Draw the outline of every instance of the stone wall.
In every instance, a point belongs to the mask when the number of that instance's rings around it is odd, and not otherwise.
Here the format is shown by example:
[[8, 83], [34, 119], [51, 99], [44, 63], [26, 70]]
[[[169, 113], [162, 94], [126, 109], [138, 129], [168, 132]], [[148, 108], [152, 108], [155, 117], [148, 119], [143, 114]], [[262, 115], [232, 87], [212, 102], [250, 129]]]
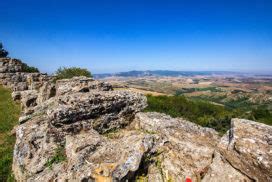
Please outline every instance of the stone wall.
[[48, 74], [36, 73], [29, 73], [23, 72], [23, 64], [20, 60], [16, 59], [8, 58], [0, 58], [0, 83], [5, 86], [12, 89], [14, 91], [35, 90], [37, 90], [43, 86], [43, 83], [47, 82], [52, 78], [47, 75]]
[[12, 94], [13, 99], [21, 102], [22, 110], [22, 117], [25, 117], [30, 114], [34, 113], [34, 107], [38, 105], [52, 97], [54, 97], [56, 93], [55, 90], [55, 84], [53, 81], [53, 77], [38, 72], [36, 73], [32, 73], [24, 72], [23, 68], [24, 64], [21, 60], [9, 58], [0, 58], [0, 84], [8, 88], [12, 89], [13, 93]]

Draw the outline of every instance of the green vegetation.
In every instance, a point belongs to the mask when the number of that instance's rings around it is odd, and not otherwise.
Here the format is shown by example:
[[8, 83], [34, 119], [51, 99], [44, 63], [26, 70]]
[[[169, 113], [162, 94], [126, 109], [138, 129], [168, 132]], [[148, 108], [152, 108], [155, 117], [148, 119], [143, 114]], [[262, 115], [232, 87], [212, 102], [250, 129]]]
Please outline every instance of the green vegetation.
[[22, 66], [22, 70], [23, 72], [32, 73], [38, 73], [39, 71], [39, 69], [34, 67], [28, 66], [27, 64], [23, 63]]
[[19, 104], [14, 103], [11, 97], [11, 93], [9, 89], [4, 89], [1, 85], [0, 87], [0, 181], [14, 181], [13, 178], [11, 168], [12, 163], [13, 149], [15, 141], [15, 136], [12, 136], [10, 133], [13, 128], [17, 123], [19, 116], [20, 112], [20, 108]]
[[237, 117], [242, 118], [248, 119], [264, 123], [270, 125], [272, 125], [272, 111], [271, 104], [254, 104], [250, 102], [248, 97], [242, 97], [238, 99], [234, 100], [228, 100], [226, 96], [207, 96], [201, 95], [203, 96], [190, 97], [194, 100], [204, 100], [208, 102], [213, 102], [218, 103], [223, 105], [229, 110], [233, 112], [235, 112]]
[[226, 99], [226, 96], [224, 95], [214, 95], [210, 96], [204, 95], [200, 95], [198, 96], [191, 96], [190, 98], [194, 100], [203, 100], [217, 103], [221, 104], [223, 103], [222, 100]]
[[3, 50], [3, 45], [0, 41], [0, 57], [7, 57], [9, 53], [4, 49]]
[[153, 91], [162, 93], [171, 94], [175, 94], [175, 93], [178, 88], [172, 85], [172, 83], [164, 82], [148, 81], [150, 80], [139, 79], [141, 80], [131, 80], [127, 81], [127, 85], [128, 84], [136, 88], [148, 91]]
[[102, 134], [106, 137], [112, 139], [118, 138], [120, 130], [119, 128], [113, 128], [109, 130]]
[[265, 107], [259, 107], [257, 108], [252, 110], [252, 112], [250, 114], [249, 119], [250, 119], [264, 123], [270, 125], [272, 125], [272, 115], [271, 111], [270, 111]]
[[[213, 128], [222, 134], [229, 130], [231, 118], [243, 118], [252, 120], [264, 123], [272, 126], [272, 113], [267, 108], [262, 106], [257, 106], [256, 108], [252, 108], [248, 107], [245, 111], [245, 108], [240, 109], [241, 104], [234, 103], [230, 103], [226, 106], [222, 106], [211, 103], [209, 101], [205, 101], [197, 99], [190, 99], [183, 96], [154, 96], [148, 95], [148, 106], [145, 111], [149, 112], [154, 111], [168, 114], [173, 117], [182, 117], [198, 124], [202, 126], [207, 127]], [[242, 98], [240, 102], [245, 102]]]
[[220, 88], [216, 87], [205, 87], [201, 88], [185, 88], [179, 89], [177, 90], [175, 95], [181, 95], [187, 93], [191, 93], [199, 91], [203, 91], [218, 92], [222, 92]]
[[50, 167], [48, 168], [52, 169], [53, 164], [57, 164], [61, 162], [66, 160], [65, 148], [63, 146], [59, 146], [59, 147], [55, 149], [55, 154], [52, 158], [47, 161], [46, 166], [46, 167]]
[[77, 76], [81, 76], [92, 77], [92, 76], [91, 72], [86, 69], [75, 67], [68, 68], [64, 67], [62, 67], [58, 69], [55, 74], [56, 76], [56, 80], [63, 79], [67, 79]]
[[174, 117], [182, 117], [187, 119], [200, 125], [205, 127], [209, 127], [213, 128], [222, 133], [226, 132], [230, 125], [230, 121], [232, 117], [235, 117], [235, 113], [228, 110], [225, 107], [212, 104], [208, 102], [196, 100], [190, 100], [182, 96], [154, 96], [148, 95], [148, 106], [146, 111], [154, 111], [168, 114]]

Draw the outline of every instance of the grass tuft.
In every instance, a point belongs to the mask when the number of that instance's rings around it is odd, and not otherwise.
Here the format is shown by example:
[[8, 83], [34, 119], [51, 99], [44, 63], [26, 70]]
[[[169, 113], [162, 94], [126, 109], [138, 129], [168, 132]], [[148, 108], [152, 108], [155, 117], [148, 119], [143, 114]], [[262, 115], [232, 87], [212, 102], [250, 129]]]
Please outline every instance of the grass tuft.
[[50, 167], [48, 168], [52, 169], [53, 164], [57, 164], [62, 162], [66, 160], [66, 156], [65, 149], [63, 146], [59, 146], [59, 147], [55, 149], [55, 154], [52, 158], [47, 161], [46, 166], [46, 167]]

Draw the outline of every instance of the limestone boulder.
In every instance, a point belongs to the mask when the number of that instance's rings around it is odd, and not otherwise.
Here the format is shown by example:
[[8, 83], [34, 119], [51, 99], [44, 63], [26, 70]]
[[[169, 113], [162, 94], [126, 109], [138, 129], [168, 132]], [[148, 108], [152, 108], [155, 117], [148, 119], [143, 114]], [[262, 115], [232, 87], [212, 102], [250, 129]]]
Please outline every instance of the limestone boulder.
[[13, 94], [15, 100], [15, 96], [16, 97], [18, 98], [20, 94], [21, 101], [22, 113], [23, 111], [24, 115], [28, 115], [33, 113], [35, 109], [35, 105], [36, 107], [37, 105], [38, 92], [35, 90], [28, 90], [24, 91], [21, 91], [19, 95], [17, 92]]
[[49, 126], [47, 121], [45, 115], [40, 114], [35, 116], [29, 117], [27, 122], [24, 122], [16, 128], [16, 142], [14, 148], [13, 164], [12, 166], [13, 172], [17, 181], [25, 181], [32, 175], [38, 173], [42, 171], [46, 168], [46, 164], [54, 154], [55, 149], [58, 147], [58, 143], [54, 142], [54, 138], [49, 134]]
[[71, 79], [66, 79], [58, 80], [56, 83], [56, 95], [60, 96], [68, 93], [87, 92], [94, 91], [92, 90], [101, 91], [108, 91], [113, 90], [111, 85], [109, 83], [105, 82], [97, 81], [91, 78], [88, 78], [83, 76], [81, 77], [75, 77]]
[[58, 96], [55, 103], [47, 112], [49, 118], [52, 125], [59, 127], [82, 121], [86, 121], [94, 128], [101, 133], [128, 125], [133, 118], [136, 113], [142, 110], [146, 107], [146, 97], [140, 94], [130, 92], [126, 91], [97, 91], [93, 90], [95, 91], [84, 93], [75, 93], [67, 94], [62, 96]]
[[65, 155], [65, 161], [53, 165], [51, 169], [45, 167], [44, 170], [31, 175], [26, 181], [95, 181], [101, 182], [110, 181], [134, 181], [135, 174], [148, 151], [154, 146], [154, 137], [151, 135], [147, 135], [138, 131], [123, 131], [115, 138], [109, 138], [100, 134], [94, 130], [90, 130], [86, 131], [83, 131], [75, 135], [66, 135], [66, 141], [65, 148], [63, 148]]
[[272, 181], [272, 126], [270, 126], [260, 123], [243, 119], [233, 119], [231, 124], [231, 128], [228, 133], [224, 135], [221, 140], [218, 147], [221, 154], [232, 166], [240, 171], [246, 175], [253, 180], [260, 181]]
[[255, 181], [249, 178], [244, 174], [239, 171], [239, 168], [238, 170], [232, 167], [226, 159], [217, 151], [214, 153], [214, 157], [212, 163], [204, 176], [201, 181], [206, 182], [216, 182], [220, 181], [229, 182], [252, 182]]
[[[213, 155], [216, 149], [217, 144], [219, 141], [218, 133], [212, 129], [204, 128], [180, 118], [172, 118], [164, 114], [156, 113], [137, 113], [133, 124], [135, 128], [145, 131], [148, 133], [154, 133], [160, 138], [154, 149], [155, 160], [154, 158], [155, 167], [154, 164], [149, 170], [150, 176], [154, 176], [154, 179], [163, 179], [163, 181], [184, 181], [187, 176], [194, 181], [201, 179], [205, 174], [213, 160]], [[154, 173], [159, 170], [161, 174]]]
[[[153, 147], [154, 143], [154, 137], [151, 135], [147, 135], [143, 133], [135, 131], [127, 131], [123, 130], [116, 138], [106, 138], [96, 133], [94, 138], [92, 134], [87, 133], [83, 133], [77, 136], [69, 136], [65, 139], [67, 143], [66, 148], [68, 152], [67, 157], [72, 160], [67, 160], [74, 164], [72, 165], [73, 169], [77, 175], [73, 176], [81, 176], [81, 179], [93, 179], [96, 181], [102, 181], [106, 180], [113, 181], [119, 181], [127, 179], [128, 180], [133, 178], [146, 154]], [[77, 141], [81, 141], [80, 143]]]
[[51, 80], [49, 81], [42, 81], [42, 86], [41, 84], [39, 88], [38, 89], [38, 94], [37, 103], [40, 104], [41, 104], [53, 97], [55, 97], [56, 93], [56, 88], [55, 83]]
[[[130, 124], [135, 114], [143, 109], [146, 105], [146, 99], [143, 95], [125, 91], [99, 91], [95, 89], [89, 92], [68, 92], [63, 95], [54, 96], [40, 103], [37, 102], [40, 93], [35, 90], [29, 90], [20, 92], [19, 96], [14, 93], [14, 97], [20, 97], [25, 112], [32, 109], [32, 112], [26, 113], [20, 117], [20, 124], [16, 129], [16, 142], [14, 151], [13, 170], [15, 177], [17, 181], [51, 181], [57, 180], [61, 181], [108, 180], [118, 181], [126, 179], [133, 179], [142, 161], [148, 153], [154, 147], [155, 140], [154, 136], [138, 131], [121, 130], [116, 138], [107, 137], [108, 133], [116, 131]], [[66, 157], [64, 161], [58, 161], [58, 150], [62, 150], [62, 157]], [[44, 90], [48, 90], [49, 86]]]

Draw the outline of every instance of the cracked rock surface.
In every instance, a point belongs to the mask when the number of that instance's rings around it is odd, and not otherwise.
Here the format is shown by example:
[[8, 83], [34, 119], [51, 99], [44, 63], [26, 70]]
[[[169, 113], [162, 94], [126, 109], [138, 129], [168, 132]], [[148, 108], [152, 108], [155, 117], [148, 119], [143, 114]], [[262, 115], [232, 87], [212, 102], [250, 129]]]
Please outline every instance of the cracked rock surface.
[[[134, 119], [134, 115], [146, 107], [146, 99], [143, 95], [126, 91], [115, 91], [108, 89], [108, 84], [102, 84], [89, 79], [88, 81], [93, 83], [88, 83], [87, 86], [92, 85], [88, 91], [81, 92], [82, 88], [86, 88], [86, 85], [79, 85], [77, 90], [71, 89], [64, 93], [55, 96], [42, 103], [36, 102], [38, 97], [37, 91], [28, 90], [21, 93], [21, 100], [24, 110], [31, 109], [33, 112], [24, 113], [21, 118], [22, 124], [17, 127], [16, 132], [17, 138], [14, 151], [13, 171], [17, 181], [28, 181], [72, 180], [78, 181], [85, 180], [97, 180], [95, 181], [112, 180], [119, 181], [125, 179], [132, 179], [139, 167], [145, 155], [153, 148], [155, 141], [154, 137], [143, 132], [134, 130], [130, 131], [122, 130], [121, 134], [114, 138], [107, 137], [107, 134], [125, 127]], [[75, 78], [70, 81], [78, 80], [80, 78]], [[59, 93], [59, 86], [55, 92]], [[61, 162], [58, 158], [64, 158]], [[106, 89], [102, 88], [105, 85]]]

